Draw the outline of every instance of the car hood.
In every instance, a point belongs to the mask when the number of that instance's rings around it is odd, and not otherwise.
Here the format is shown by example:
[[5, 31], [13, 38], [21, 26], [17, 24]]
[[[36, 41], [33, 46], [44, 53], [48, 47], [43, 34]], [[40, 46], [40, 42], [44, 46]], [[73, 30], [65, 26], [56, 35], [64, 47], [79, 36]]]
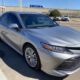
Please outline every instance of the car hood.
[[43, 40], [48, 42], [49, 44], [54, 45], [63, 46], [76, 47], [74, 46], [79, 47], [80, 47], [80, 32], [71, 28], [63, 26], [58, 26], [49, 28], [48, 27], [46, 28], [41, 28], [37, 29], [39, 28], [35, 29], [30, 29], [28, 30], [31, 35], [38, 37], [41, 39], [43, 39]]

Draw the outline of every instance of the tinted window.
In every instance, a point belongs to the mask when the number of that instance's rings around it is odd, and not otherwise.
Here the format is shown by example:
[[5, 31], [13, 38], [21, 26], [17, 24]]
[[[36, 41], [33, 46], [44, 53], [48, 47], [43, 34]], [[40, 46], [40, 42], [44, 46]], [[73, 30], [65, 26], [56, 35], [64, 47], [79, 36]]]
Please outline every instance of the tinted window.
[[32, 27], [37, 26], [35, 27], [39, 27], [52, 26], [57, 26], [58, 24], [57, 23], [52, 21], [48, 16], [40, 14], [20, 14], [22, 20], [25, 26], [29, 28]]
[[9, 26], [12, 24], [17, 24], [21, 29], [21, 25], [17, 17], [15, 16], [17, 15], [12, 14], [8, 14], [7, 16], [8, 20], [7, 18], [8, 22], [7, 20], [8, 27]]
[[1, 24], [7, 27], [7, 20], [8, 22], [7, 18], [7, 14], [5, 14], [1, 16], [0, 21]]
[[5, 14], [1, 17], [1, 21], [2, 25], [7, 26], [5, 27], [10, 27], [11, 24], [17, 24], [21, 29], [22, 27], [17, 17], [15, 17], [17, 16], [12, 13], [7, 13]]

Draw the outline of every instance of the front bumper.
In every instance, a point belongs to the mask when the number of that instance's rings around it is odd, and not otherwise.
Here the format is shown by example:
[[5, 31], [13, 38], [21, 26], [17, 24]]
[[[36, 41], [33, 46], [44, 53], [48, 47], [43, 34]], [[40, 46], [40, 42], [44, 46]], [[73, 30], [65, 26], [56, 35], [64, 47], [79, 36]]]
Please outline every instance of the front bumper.
[[60, 77], [66, 76], [71, 74], [75, 72], [80, 69], [80, 57], [73, 57], [75, 58], [71, 58], [67, 60], [66, 60], [58, 66], [59, 67], [54, 68], [48, 72], [48, 74]]
[[70, 71], [73, 71], [80, 67], [80, 57], [74, 57], [66, 60], [60, 65], [55, 69], [57, 70]]
[[61, 64], [57, 67], [55, 69], [51, 70], [50, 71], [48, 74], [60, 77], [62, 77], [73, 73], [80, 69], [80, 57], [73, 57], [75, 58], [71, 58], [67, 60], [66, 60]]
[[75, 54], [61, 53], [57, 53], [53, 52], [51, 53], [47, 51], [44, 51], [40, 50], [40, 55], [39, 53], [40, 56], [42, 67], [41, 69], [48, 74], [56, 76], [61, 77], [71, 74], [78, 70], [80, 66], [80, 55], [79, 54]]

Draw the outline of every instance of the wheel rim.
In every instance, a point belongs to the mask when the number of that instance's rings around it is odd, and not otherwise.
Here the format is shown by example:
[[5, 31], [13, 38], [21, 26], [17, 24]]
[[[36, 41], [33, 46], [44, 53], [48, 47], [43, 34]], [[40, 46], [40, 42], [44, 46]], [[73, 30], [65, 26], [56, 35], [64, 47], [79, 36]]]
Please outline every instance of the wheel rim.
[[36, 67], [37, 63], [37, 57], [35, 52], [32, 48], [28, 47], [27, 49], [26, 47], [25, 54], [25, 58], [27, 62], [29, 65], [29, 66], [34, 67]]

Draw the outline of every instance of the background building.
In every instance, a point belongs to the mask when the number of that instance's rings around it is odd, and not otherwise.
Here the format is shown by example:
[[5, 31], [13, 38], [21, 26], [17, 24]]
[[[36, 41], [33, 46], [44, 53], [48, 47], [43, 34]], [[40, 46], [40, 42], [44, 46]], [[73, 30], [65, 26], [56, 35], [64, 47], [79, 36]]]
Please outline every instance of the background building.
[[[50, 14], [48, 13], [52, 10], [53, 10], [55, 9], [51, 9], [42, 7], [41, 8], [37, 7], [22, 7], [22, 8], [18, 6], [4, 6], [6, 7], [0, 6], [0, 13], [2, 13], [8, 11], [19, 11], [32, 12], [36, 12], [41, 13]], [[63, 16], [76, 17], [80, 17], [80, 10], [76, 10], [62, 9], [58, 9], [61, 13]]]
[[33, 7], [35, 8], [29, 7], [21, 7], [23, 8], [16, 6], [8, 6], [4, 7], [4, 11], [2, 6], [1, 8], [0, 6], [0, 13], [2, 13], [8, 11], [19, 11], [32, 12], [45, 13], [47, 13], [45, 14], [49, 13], [49, 9], [47, 8], [41, 8]]

